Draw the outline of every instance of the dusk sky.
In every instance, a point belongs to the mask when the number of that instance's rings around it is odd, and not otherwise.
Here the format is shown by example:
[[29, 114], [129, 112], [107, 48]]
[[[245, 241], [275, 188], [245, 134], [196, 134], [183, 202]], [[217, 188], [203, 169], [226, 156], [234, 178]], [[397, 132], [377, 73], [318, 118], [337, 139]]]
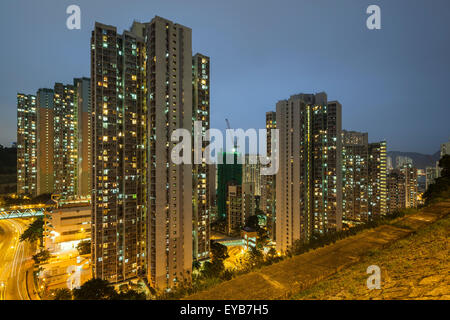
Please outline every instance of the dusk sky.
[[[450, 104], [448, 94], [450, 82], [450, 0], [412, 0], [379, 1], [373, 0], [270, 0], [132, 0], [124, 1], [102, 0], [2, 0], [0, 4], [1, 41], [0, 62], [2, 73], [0, 80], [0, 144], [9, 145], [16, 140], [16, 92], [35, 94], [37, 89], [45, 87], [53, 88], [55, 82], [72, 83], [74, 77], [90, 76], [90, 34], [96, 21], [117, 26], [119, 31], [129, 28], [134, 20], [146, 22], [158, 15], [193, 29], [193, 51], [211, 56], [211, 127], [225, 129], [225, 118], [229, 119], [233, 128], [264, 128], [265, 112], [275, 110], [276, 102], [293, 94], [326, 91], [330, 100], [339, 100], [343, 106], [343, 129], [368, 132], [370, 141], [387, 140], [389, 150], [418, 152], [430, 154], [436, 152], [441, 144], [450, 138]], [[366, 26], [366, 8], [373, 3], [381, 7], [381, 30], [368, 30]], [[69, 30], [66, 26], [66, 9], [71, 3], [81, 7], [81, 30]]]

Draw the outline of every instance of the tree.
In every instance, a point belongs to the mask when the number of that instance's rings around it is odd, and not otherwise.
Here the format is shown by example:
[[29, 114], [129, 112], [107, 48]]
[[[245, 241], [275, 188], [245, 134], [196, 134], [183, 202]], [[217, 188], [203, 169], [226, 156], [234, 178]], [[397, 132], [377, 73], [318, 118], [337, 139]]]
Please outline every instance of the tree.
[[253, 230], [258, 231], [260, 227], [259, 224], [259, 219], [257, 215], [252, 215], [247, 219], [246, 224], [245, 226], [252, 229]]
[[276, 249], [272, 247], [272, 248], [269, 249], [267, 253], [267, 256], [270, 258], [274, 258], [277, 254], [277, 253]]
[[42, 242], [44, 226], [44, 221], [42, 216], [39, 216], [34, 220], [22, 234], [20, 237], [20, 241], [28, 241], [32, 243], [38, 241], [36, 240], [41, 240]]
[[210, 262], [208, 261], [204, 263], [202, 268], [201, 273], [204, 277], [210, 278], [215, 277], [220, 277], [222, 273], [223, 273], [225, 269], [224, 264], [224, 260], [229, 257], [227, 247], [217, 242], [211, 241], [210, 249], [211, 251], [212, 261]]
[[249, 256], [249, 261], [252, 266], [257, 266], [261, 265], [264, 259], [264, 255], [260, 249], [256, 247], [250, 246], [250, 249], [248, 254]]
[[227, 269], [228, 270], [224, 270], [221, 276], [221, 279], [226, 280], [226, 281], [231, 280], [233, 276], [233, 272]]
[[136, 291], [137, 290], [130, 289], [129, 290], [123, 291], [122, 291], [114, 296], [113, 299], [116, 300], [146, 300], [146, 296], [145, 293]]
[[204, 277], [210, 278], [215, 277], [219, 277], [224, 270], [225, 269], [224, 265], [223, 260], [214, 260], [211, 262], [208, 261], [203, 264], [203, 268], [201, 272]]
[[89, 240], [82, 240], [84, 241], [80, 241], [77, 246], [77, 249], [80, 255], [90, 254], [91, 252], [91, 241]]
[[444, 155], [439, 162], [439, 166], [441, 169], [441, 176], [435, 180], [435, 182], [429, 186], [423, 196], [425, 200], [425, 204], [429, 204], [432, 202], [439, 200], [439, 198], [446, 198], [450, 197], [450, 155]]
[[56, 300], [71, 300], [73, 299], [72, 292], [67, 288], [60, 288], [53, 291], [53, 299]]
[[229, 257], [227, 247], [217, 242], [212, 241], [210, 247], [212, 256], [212, 260], [222, 260], [222, 261]]
[[32, 258], [36, 264], [41, 264], [47, 262], [51, 257], [51, 255], [49, 251], [47, 250], [42, 250], [36, 254], [32, 256]]
[[49, 193], [45, 193], [47, 194], [42, 194], [33, 198], [32, 198], [30, 202], [33, 204], [44, 204], [51, 200], [51, 194]]
[[201, 264], [198, 260], [194, 260], [192, 265], [192, 269], [195, 270], [199, 270], [201, 268]]
[[450, 178], [450, 155], [445, 155], [440, 159], [439, 163], [439, 167], [442, 168], [441, 175], [442, 178]]
[[270, 248], [267, 254], [270, 256], [274, 256], [277, 255], [276, 249], [272, 247], [273, 248]]
[[211, 223], [211, 230], [216, 231], [222, 233], [226, 232], [226, 220], [223, 218], [221, 218]]
[[294, 255], [298, 255], [302, 253], [306, 250], [306, 246], [305, 244], [302, 240], [298, 239], [296, 240], [295, 240], [290, 248], [290, 252]]
[[263, 228], [260, 228], [257, 232], [257, 240], [256, 244], [258, 248], [258, 249], [262, 249], [266, 246], [267, 246], [270, 241], [270, 239], [267, 232], [268, 231]]
[[100, 279], [95, 278], [86, 282], [78, 289], [73, 289], [74, 300], [110, 300], [115, 299], [118, 295], [114, 288], [109, 285], [108, 281]]
[[268, 251], [266, 257], [266, 261], [269, 265], [270, 264], [274, 263], [283, 259], [283, 257], [279, 256], [275, 248], [271, 247]]

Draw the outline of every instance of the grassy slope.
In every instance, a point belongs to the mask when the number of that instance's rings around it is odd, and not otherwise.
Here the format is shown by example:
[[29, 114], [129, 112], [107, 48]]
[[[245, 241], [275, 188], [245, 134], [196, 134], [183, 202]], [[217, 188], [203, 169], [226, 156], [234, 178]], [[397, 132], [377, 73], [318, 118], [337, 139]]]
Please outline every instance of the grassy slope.
[[[354, 265], [294, 296], [293, 299], [440, 299], [450, 299], [450, 256], [449, 252], [450, 216], [448, 216], [406, 238], [395, 243], [387, 249], [373, 251], [361, 262]], [[381, 269], [381, 290], [368, 290], [366, 284], [368, 276], [366, 270], [369, 265], [378, 265]]]

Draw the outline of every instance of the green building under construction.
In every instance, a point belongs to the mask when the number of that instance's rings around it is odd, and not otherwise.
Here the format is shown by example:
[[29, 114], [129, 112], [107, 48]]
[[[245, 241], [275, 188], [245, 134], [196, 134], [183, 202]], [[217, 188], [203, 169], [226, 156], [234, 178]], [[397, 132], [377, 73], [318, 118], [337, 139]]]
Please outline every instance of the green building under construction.
[[[226, 218], [227, 210], [226, 202], [227, 198], [227, 187], [230, 185], [242, 185], [242, 169], [243, 165], [237, 162], [240, 157], [240, 154], [236, 152], [232, 153], [225, 153], [225, 152], [221, 154], [223, 158], [222, 164], [218, 164], [217, 169], [217, 193], [216, 191], [217, 198], [217, 202], [218, 218], [221, 220]], [[229, 164], [226, 162], [227, 155], [233, 154], [233, 162]]]

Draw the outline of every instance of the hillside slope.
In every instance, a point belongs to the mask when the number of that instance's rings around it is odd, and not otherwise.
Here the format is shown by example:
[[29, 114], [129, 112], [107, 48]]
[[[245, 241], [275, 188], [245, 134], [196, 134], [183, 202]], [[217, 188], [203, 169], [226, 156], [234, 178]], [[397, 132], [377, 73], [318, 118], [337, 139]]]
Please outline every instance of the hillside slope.
[[449, 214], [450, 210], [450, 202], [444, 202], [425, 208], [418, 212], [395, 220], [391, 223], [372, 229], [366, 230], [357, 235], [340, 240], [335, 243], [282, 261], [238, 277], [206, 290], [187, 297], [186, 300], [252, 300], [285, 299], [311, 287], [317, 283], [359, 262], [365, 256], [375, 250], [380, 250]]
[[[360, 262], [342, 271], [304, 291], [294, 296], [294, 299], [343, 299], [347, 300], [362, 299], [418, 299], [422, 300], [431, 299], [450, 299], [450, 216], [442, 219], [410, 236], [395, 243], [390, 247], [384, 250], [375, 250]], [[380, 267], [381, 273], [381, 289], [368, 290], [366, 283], [369, 276], [366, 272], [369, 265], [376, 265]]]

